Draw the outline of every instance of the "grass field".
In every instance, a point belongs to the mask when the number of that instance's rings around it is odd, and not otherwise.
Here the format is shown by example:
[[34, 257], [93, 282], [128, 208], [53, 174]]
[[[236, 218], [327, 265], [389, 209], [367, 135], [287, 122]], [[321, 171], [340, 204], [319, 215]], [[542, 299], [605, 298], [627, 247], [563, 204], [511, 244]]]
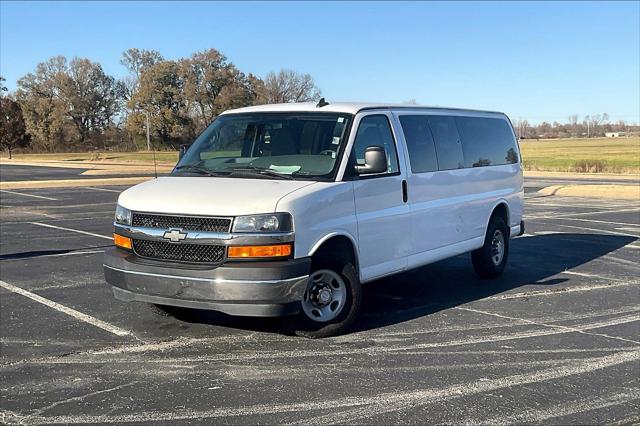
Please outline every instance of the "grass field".
[[561, 139], [547, 140], [529, 140], [521, 141], [520, 144], [525, 170], [572, 172], [639, 173], [640, 169], [640, 137], [626, 138]]
[[[13, 154], [13, 159], [17, 161], [66, 161], [70, 162], [81, 161], [143, 163], [153, 163], [153, 153], [146, 151], [140, 151], [138, 152], [105, 152], [97, 153], [93, 152], [83, 153], [68, 153], [34, 154]], [[178, 153], [174, 151], [161, 151], [156, 153], [156, 158], [159, 163], [176, 163], [178, 159]], [[1, 157], [3, 160], [8, 158], [6, 152], [3, 152]]]
[[[608, 173], [640, 173], [640, 137], [614, 139], [610, 138], [535, 140], [527, 140], [520, 142], [521, 149], [525, 170], [540, 171]], [[32, 161], [55, 160], [72, 162], [76, 161], [131, 162], [153, 163], [153, 152], [105, 152], [100, 154], [94, 153], [19, 154], [14, 155], [15, 160]], [[176, 164], [178, 156], [177, 152], [156, 152], [157, 162]], [[6, 158], [5, 152], [2, 158]]]

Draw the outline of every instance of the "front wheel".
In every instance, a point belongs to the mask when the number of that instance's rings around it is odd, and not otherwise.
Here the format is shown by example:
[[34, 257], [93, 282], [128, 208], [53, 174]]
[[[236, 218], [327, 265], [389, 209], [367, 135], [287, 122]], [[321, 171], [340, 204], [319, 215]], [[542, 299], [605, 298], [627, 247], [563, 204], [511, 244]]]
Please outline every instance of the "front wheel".
[[283, 318], [285, 326], [298, 336], [313, 338], [320, 338], [332, 336], [345, 332], [358, 315], [361, 303], [361, 287], [355, 268], [351, 262], [344, 264], [334, 261], [319, 262], [310, 275], [303, 298], [299, 315], [295, 317]]
[[485, 238], [483, 247], [472, 252], [472, 262], [476, 273], [482, 278], [494, 278], [500, 276], [503, 272], [507, 261], [509, 250], [509, 238], [508, 229], [504, 221], [501, 217], [495, 216], [490, 221]]

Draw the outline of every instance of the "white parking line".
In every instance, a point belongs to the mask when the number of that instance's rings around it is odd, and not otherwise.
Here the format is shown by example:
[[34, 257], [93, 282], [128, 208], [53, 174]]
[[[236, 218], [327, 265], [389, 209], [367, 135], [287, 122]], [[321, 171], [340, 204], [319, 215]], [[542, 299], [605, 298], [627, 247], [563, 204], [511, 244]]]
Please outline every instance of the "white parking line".
[[594, 274], [585, 273], [566, 270], [559, 273], [578, 276], [589, 278], [593, 278], [608, 281], [626, 282], [629, 281], [625, 279], [621, 279]]
[[550, 218], [548, 219], [568, 218], [572, 218], [576, 216], [585, 216], [601, 214], [611, 214], [627, 212], [640, 212], [640, 208], [630, 208], [627, 209], [604, 210], [592, 212], [571, 213], [561, 214], [555, 214], [551, 216], [547, 215], [538, 215], [534, 214], [530, 215], [525, 215], [525, 218], [531, 219]]
[[[65, 253], [51, 254], [35, 256], [31, 257], [33, 258], [59, 257], [78, 255], [84, 255], [91, 254], [104, 253], [105, 250], [86, 250], [84, 251], [74, 251]], [[2, 259], [3, 262], [15, 260], [25, 260], [21, 257], [16, 257], [14, 258], [8, 258]]]
[[83, 189], [98, 191], [104, 191], [109, 192], [120, 193], [124, 191], [122, 190], [116, 190], [104, 188], [92, 187], [80, 187]]
[[17, 294], [19, 294], [58, 311], [111, 333], [120, 336], [132, 335], [129, 331], [117, 327], [78, 311], [55, 302], [11, 284], [5, 282], [0, 280], [0, 287]]
[[53, 225], [37, 222], [27, 222], [27, 223], [39, 226], [56, 229], [72, 232], [78, 233], [82, 234], [101, 238], [105, 239], [112, 240], [113, 237], [97, 234], [85, 231], [73, 229], [71, 228], [61, 227]]
[[[593, 231], [600, 235], [614, 235], [625, 236], [629, 237], [640, 238], [640, 235], [619, 232], [615, 231], [611, 231], [604, 229], [600, 229], [577, 226], [556, 223], [555, 226], [576, 229], [580, 230]], [[536, 218], [534, 219], [540, 221], [545, 221], [554, 220], [554, 218]], [[529, 218], [531, 220], [535, 220], [530, 218]]]
[[17, 192], [6, 190], [0, 190], [0, 192], [2, 192], [17, 195], [42, 199], [53, 201], [57, 201], [59, 199], [55, 198], [42, 196]]

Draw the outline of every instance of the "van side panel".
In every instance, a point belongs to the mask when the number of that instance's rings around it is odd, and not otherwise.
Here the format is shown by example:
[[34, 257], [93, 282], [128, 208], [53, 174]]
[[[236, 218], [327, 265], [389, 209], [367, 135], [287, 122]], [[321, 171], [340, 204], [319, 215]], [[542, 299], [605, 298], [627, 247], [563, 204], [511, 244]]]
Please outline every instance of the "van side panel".
[[[408, 268], [413, 268], [480, 248], [483, 244], [486, 230], [491, 214], [496, 206], [505, 202], [509, 212], [509, 226], [517, 226], [522, 219], [523, 209], [523, 183], [521, 163], [479, 167], [473, 167], [418, 173], [413, 173], [410, 166], [410, 161], [407, 161], [407, 175], [411, 220], [411, 247], [408, 260]], [[410, 160], [406, 141], [403, 132], [399, 132], [406, 157]], [[396, 119], [395, 124], [401, 129], [400, 120]], [[401, 113], [419, 115], [419, 112]]]
[[299, 190], [295, 191], [281, 198], [276, 205], [276, 211], [288, 211], [293, 215], [295, 236], [294, 251], [294, 258], [301, 258], [310, 256], [318, 249], [322, 242], [333, 236], [343, 235], [353, 242], [356, 255], [359, 259], [359, 249], [356, 243], [358, 234], [352, 182], [317, 182]]

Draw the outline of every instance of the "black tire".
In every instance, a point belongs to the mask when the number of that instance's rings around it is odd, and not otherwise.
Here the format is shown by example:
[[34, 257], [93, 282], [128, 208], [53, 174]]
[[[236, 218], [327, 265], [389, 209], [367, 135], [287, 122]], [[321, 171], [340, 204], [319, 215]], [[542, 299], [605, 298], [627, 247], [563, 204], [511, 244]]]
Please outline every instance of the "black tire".
[[[483, 247], [472, 252], [471, 255], [473, 266], [476, 273], [480, 278], [495, 278], [500, 276], [503, 272], [507, 262], [509, 251], [509, 230], [503, 218], [499, 216], [494, 216], [490, 221], [485, 238]], [[496, 254], [494, 250], [494, 236], [498, 233], [502, 234], [503, 254], [500, 261], [496, 263]]]
[[302, 307], [297, 316], [283, 317], [282, 322], [286, 330], [298, 336], [315, 339], [338, 335], [346, 332], [357, 317], [360, 309], [362, 298], [361, 286], [356, 269], [351, 262], [343, 263], [336, 260], [323, 260], [313, 263], [311, 276], [316, 272], [325, 268], [338, 274], [342, 279], [346, 288], [345, 293], [346, 297], [344, 305], [339, 314], [333, 319], [327, 322], [319, 322], [314, 320], [307, 315]]

